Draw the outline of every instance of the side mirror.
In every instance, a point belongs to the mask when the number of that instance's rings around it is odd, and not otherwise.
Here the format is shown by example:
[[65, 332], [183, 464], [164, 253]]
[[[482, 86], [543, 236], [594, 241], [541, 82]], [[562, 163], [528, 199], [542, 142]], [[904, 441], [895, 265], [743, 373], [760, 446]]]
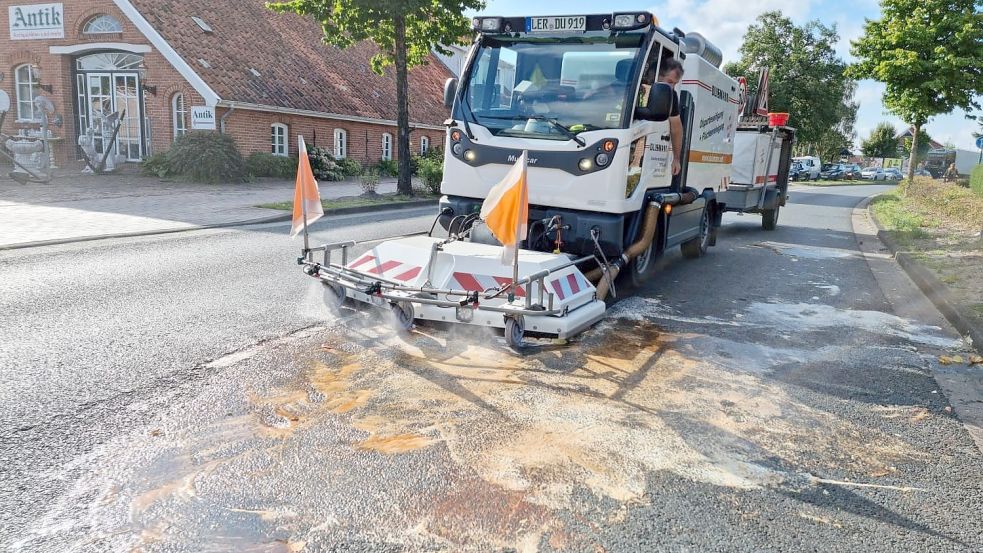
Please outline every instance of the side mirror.
[[458, 82], [458, 78], [449, 78], [445, 81], [444, 90], [444, 103], [445, 107], [450, 108], [453, 106], [454, 100], [457, 92]]
[[644, 107], [637, 108], [635, 113], [636, 118], [660, 122], [667, 120], [669, 118], [675, 94], [671, 86], [665, 83], [654, 83], [650, 89], [646, 104]]

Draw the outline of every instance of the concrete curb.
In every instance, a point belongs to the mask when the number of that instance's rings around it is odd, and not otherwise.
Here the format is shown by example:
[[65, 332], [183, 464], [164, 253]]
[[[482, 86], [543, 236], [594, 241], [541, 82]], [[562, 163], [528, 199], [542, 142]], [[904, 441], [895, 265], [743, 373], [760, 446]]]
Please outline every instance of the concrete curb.
[[[165, 229], [158, 229], [125, 233], [119, 233], [27, 242], [7, 245], [0, 245], [0, 251], [23, 249], [37, 247], [110, 239], [160, 235], [211, 229], [228, 228], [291, 221], [291, 214], [285, 213], [276, 215], [241, 221]], [[408, 209], [433, 205], [437, 204], [438, 200], [419, 200], [400, 203], [396, 205], [373, 205], [331, 209], [325, 211], [325, 215], [343, 215]]]
[[974, 348], [983, 353], [983, 327], [977, 324], [961, 312], [956, 301], [952, 297], [945, 285], [930, 271], [919, 264], [915, 258], [908, 253], [904, 252], [900, 246], [878, 222], [868, 207], [874, 197], [868, 197], [857, 207], [866, 210], [869, 218], [877, 228], [877, 237], [891, 252], [898, 263], [918, 287], [930, 300], [939, 311], [960, 334], [970, 337]]

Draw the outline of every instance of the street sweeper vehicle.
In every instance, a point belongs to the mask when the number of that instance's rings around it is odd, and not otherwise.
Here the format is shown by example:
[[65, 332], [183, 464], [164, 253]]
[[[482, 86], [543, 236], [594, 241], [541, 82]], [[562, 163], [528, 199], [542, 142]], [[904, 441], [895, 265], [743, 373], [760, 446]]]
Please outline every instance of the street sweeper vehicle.
[[[567, 339], [602, 319], [607, 301], [652, 278], [656, 257], [678, 246], [686, 258], [700, 258], [715, 241], [722, 213], [715, 190], [730, 177], [739, 99], [738, 83], [720, 70], [720, 51], [698, 34], [664, 30], [648, 11], [610, 14], [537, 17], [479, 17], [473, 20], [477, 35], [460, 80], [448, 79], [444, 101], [451, 110], [444, 147], [445, 159], [438, 216], [429, 235], [388, 240], [357, 256], [352, 241], [305, 249], [298, 263], [327, 286], [333, 301], [353, 300], [391, 309], [399, 325], [408, 329], [415, 320], [441, 321], [503, 328], [507, 344], [520, 349], [527, 334]], [[657, 76], [681, 62], [682, 77], [675, 90]], [[447, 234], [439, 237], [433, 232], [438, 224]]]

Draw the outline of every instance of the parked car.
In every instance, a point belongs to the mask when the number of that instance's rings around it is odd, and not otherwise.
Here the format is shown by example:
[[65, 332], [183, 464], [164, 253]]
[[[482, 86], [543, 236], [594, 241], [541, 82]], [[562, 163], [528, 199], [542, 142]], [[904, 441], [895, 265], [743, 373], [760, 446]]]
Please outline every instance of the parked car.
[[933, 174], [929, 171], [923, 168], [919, 168], [914, 171], [914, 176], [921, 176], [935, 178]]
[[827, 164], [822, 167], [822, 169], [819, 176], [824, 180], [838, 180], [844, 178], [845, 168], [844, 164]]
[[805, 179], [807, 176], [803, 167], [801, 163], [797, 162], [791, 162], [789, 169], [789, 181], [796, 181]]
[[896, 180], [902, 180], [903, 176], [900, 169], [896, 167], [893, 167], [884, 169], [884, 172], [887, 179]]
[[862, 170], [859, 165], [855, 164], [846, 164], [843, 178], [850, 180], [858, 179], [862, 179]]
[[863, 179], [874, 180], [886, 180], [886, 175], [883, 169], [879, 167], [869, 167], [861, 170], [861, 175]]
[[793, 158], [793, 161], [798, 162], [802, 165], [805, 174], [802, 176], [802, 180], [819, 180], [821, 169], [821, 162], [819, 158], [814, 156], [802, 156]]

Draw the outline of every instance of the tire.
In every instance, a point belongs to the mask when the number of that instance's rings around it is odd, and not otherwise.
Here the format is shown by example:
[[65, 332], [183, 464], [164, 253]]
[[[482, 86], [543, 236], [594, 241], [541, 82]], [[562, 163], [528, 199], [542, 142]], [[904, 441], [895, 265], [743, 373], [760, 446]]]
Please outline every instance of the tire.
[[770, 210], [764, 210], [762, 213], [762, 228], [765, 230], [772, 231], [776, 229], [779, 216], [780, 206], [776, 205], [774, 209]]
[[323, 299], [325, 304], [332, 310], [339, 308], [346, 300], [347, 293], [345, 288], [336, 284], [334, 284], [322, 281], [323, 289]]
[[711, 228], [710, 213], [708, 209], [704, 208], [701, 218], [699, 236], [681, 244], [681, 251], [684, 258], [691, 259], [695, 259], [705, 255], [709, 247], [711, 232]]
[[402, 301], [390, 304], [394, 324], [397, 330], [403, 332], [407, 332], [412, 329], [414, 321], [415, 315], [413, 307], [409, 302]]
[[653, 237], [653, 242], [645, 252], [634, 259], [630, 263], [627, 271], [630, 282], [633, 287], [641, 287], [646, 283], [653, 270], [655, 260], [654, 259], [653, 252], [655, 239]]
[[517, 352], [521, 351], [525, 347], [524, 338], [524, 321], [521, 317], [508, 317], [505, 324], [504, 335], [506, 343], [512, 349]]

